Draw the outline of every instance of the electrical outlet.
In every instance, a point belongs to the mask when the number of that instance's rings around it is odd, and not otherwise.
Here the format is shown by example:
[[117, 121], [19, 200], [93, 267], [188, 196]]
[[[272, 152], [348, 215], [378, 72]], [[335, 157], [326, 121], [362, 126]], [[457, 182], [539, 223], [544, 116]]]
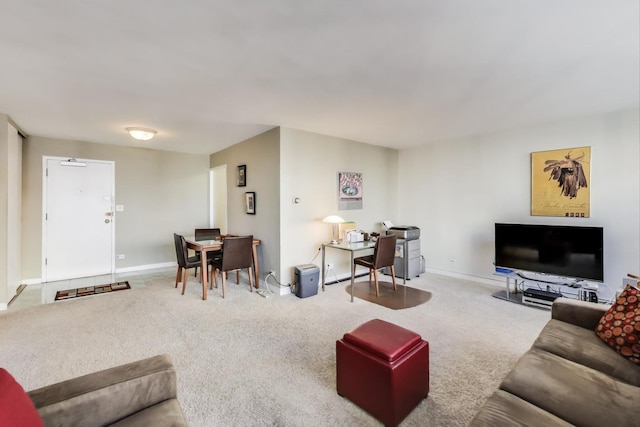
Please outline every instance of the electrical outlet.
[[125, 259], [125, 255], [123, 254], [118, 254], [117, 257], [117, 259]]
[[274, 270], [270, 270], [269, 273], [271, 275], [275, 276], [275, 271]]
[[327, 266], [327, 271], [332, 270], [333, 270], [334, 266], [334, 264], [330, 263], [328, 263]]
[[449, 260], [450, 263], [456, 263], [456, 259], [452, 257], [450, 257]]

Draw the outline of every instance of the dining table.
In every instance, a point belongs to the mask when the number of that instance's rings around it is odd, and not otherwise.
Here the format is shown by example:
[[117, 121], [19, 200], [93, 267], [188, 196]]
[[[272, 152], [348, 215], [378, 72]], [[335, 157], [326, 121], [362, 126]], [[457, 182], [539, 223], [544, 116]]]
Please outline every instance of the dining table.
[[[215, 239], [209, 240], [196, 240], [195, 236], [185, 236], [185, 240], [188, 248], [200, 253], [202, 274], [203, 300], [207, 300], [207, 285], [209, 280], [208, 275], [207, 260], [207, 253], [213, 251], [224, 250], [224, 237], [235, 237], [237, 236], [228, 234], [226, 235], [222, 235]], [[254, 285], [257, 290], [259, 287], [259, 268], [257, 252], [257, 246], [261, 245], [261, 240], [253, 238], [252, 253], [253, 266], [255, 278]]]

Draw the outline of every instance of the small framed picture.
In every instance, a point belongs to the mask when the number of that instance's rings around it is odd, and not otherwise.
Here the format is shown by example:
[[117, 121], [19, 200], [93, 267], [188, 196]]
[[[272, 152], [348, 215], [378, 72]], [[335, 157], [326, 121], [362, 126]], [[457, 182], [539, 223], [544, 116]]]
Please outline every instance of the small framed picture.
[[256, 213], [256, 196], [255, 192], [245, 192], [245, 197], [246, 213], [248, 214], [255, 215]]
[[246, 185], [246, 165], [239, 165], [237, 169], [237, 186], [240, 187], [245, 187]]

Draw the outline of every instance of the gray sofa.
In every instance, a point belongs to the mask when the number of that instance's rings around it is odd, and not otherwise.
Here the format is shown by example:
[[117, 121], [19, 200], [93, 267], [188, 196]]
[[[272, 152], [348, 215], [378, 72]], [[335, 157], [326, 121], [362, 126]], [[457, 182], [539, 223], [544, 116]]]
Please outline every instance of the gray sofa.
[[160, 355], [75, 378], [28, 392], [28, 396], [34, 404], [45, 426], [186, 426], [186, 420], [177, 399], [176, 372], [168, 355]]
[[624, 358], [597, 337], [595, 329], [600, 319], [609, 306], [564, 298], [558, 298], [552, 306], [551, 319], [546, 325], [528, 352], [523, 355], [500, 385], [498, 390], [492, 394], [472, 420], [469, 426], [566, 426], [570, 425], [599, 427], [606, 426], [640, 426], [640, 367]]

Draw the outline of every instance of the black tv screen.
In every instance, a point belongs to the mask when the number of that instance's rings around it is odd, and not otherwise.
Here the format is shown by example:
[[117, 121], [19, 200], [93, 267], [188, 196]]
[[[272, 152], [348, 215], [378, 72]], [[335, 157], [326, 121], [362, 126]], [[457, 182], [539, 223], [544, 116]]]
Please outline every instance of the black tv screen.
[[515, 270], [521, 270], [573, 278], [592, 280], [602, 282], [604, 278], [603, 255], [603, 227], [534, 225], [495, 223], [495, 267], [503, 267]]

